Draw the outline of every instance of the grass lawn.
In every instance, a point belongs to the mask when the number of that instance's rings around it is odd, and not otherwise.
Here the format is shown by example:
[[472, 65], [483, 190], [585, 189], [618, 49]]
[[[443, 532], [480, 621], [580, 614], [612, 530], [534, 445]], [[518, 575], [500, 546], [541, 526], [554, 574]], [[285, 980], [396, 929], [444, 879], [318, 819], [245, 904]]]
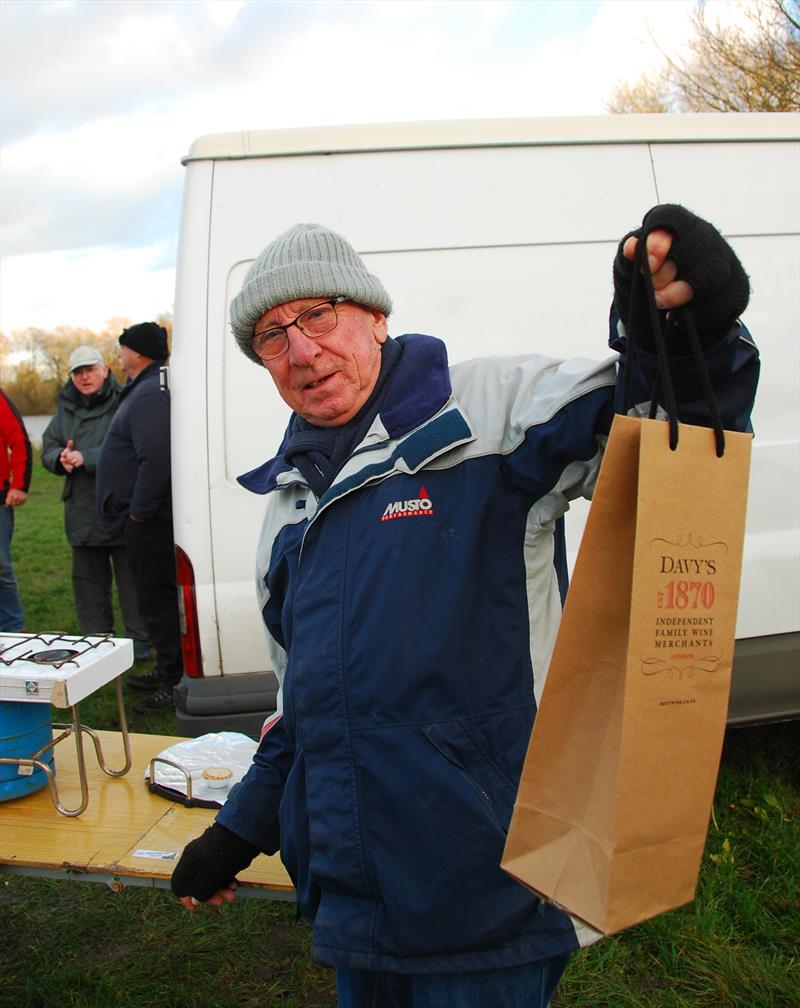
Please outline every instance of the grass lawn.
[[[574, 957], [552, 1008], [787, 1008], [800, 1006], [800, 829], [800, 724], [785, 724], [728, 731], [697, 897], [693, 903], [606, 940]], [[242, 901], [221, 911], [186, 914], [169, 892], [128, 887], [118, 894], [98, 884], [0, 876], [0, 1008], [272, 1008], [334, 1008], [335, 998], [331, 972], [308, 962], [309, 926], [295, 919], [294, 904], [259, 900]], [[29, 629], [76, 632], [69, 573], [70, 554], [62, 528], [61, 482], [36, 462], [29, 501], [18, 513], [13, 553]], [[113, 728], [116, 710], [112, 685], [80, 705], [85, 722], [97, 728]], [[174, 715], [130, 716], [131, 731], [175, 735]]]

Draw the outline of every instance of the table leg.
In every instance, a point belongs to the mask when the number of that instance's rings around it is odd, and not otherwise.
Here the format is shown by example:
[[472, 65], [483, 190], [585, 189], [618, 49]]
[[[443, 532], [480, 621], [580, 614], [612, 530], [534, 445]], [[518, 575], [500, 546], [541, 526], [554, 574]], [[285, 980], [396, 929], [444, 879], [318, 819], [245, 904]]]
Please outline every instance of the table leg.
[[125, 755], [125, 764], [121, 770], [113, 770], [106, 766], [102, 751], [101, 743], [93, 729], [81, 725], [80, 730], [90, 735], [94, 745], [99, 766], [108, 776], [119, 777], [126, 774], [132, 765], [132, 760], [129, 735], [122, 691], [122, 676], [115, 678], [115, 684], [119, 719]]
[[103, 772], [112, 777], [120, 777], [128, 772], [132, 764], [131, 748], [122, 690], [122, 676], [115, 678], [115, 684], [119, 718], [125, 756], [125, 764], [120, 770], [113, 770], [106, 765], [100, 741], [94, 730], [81, 724], [78, 704], [71, 705], [72, 725], [53, 725], [54, 729], [67, 729], [52, 742], [53, 746], [71, 733], [75, 739], [78, 772], [81, 788], [81, 805], [76, 809], [67, 809], [59, 800], [53, 774], [48, 771], [47, 780], [53, 802], [60, 813], [66, 816], [75, 817], [81, 814], [88, 806], [88, 782], [82, 742], [82, 734], [88, 734], [92, 739], [99, 766]]

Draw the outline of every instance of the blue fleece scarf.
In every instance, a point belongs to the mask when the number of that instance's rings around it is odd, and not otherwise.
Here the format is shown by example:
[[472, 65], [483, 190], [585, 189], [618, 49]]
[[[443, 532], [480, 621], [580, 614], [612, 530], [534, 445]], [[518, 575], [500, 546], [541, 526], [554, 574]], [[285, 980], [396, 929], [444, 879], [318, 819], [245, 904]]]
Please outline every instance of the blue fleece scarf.
[[358, 444], [362, 441], [380, 410], [388, 385], [388, 380], [402, 356], [402, 347], [394, 339], [387, 339], [382, 346], [380, 371], [374, 388], [368, 400], [351, 420], [340, 426], [325, 428], [314, 426], [296, 413], [289, 439], [284, 449], [284, 457], [288, 463], [298, 468], [318, 499], [329, 488], [337, 474]]

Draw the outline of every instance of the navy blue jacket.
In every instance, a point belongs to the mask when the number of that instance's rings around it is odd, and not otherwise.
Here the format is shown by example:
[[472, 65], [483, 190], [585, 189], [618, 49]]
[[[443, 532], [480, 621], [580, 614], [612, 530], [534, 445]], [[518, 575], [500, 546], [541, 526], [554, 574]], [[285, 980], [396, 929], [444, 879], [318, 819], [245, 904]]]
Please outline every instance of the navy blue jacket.
[[122, 389], [119, 407], [104, 438], [97, 464], [96, 483], [96, 502], [101, 524], [109, 536], [119, 536], [129, 513], [142, 520], [155, 516], [171, 523], [170, 404], [169, 392], [160, 388], [159, 381], [160, 364], [154, 361]]
[[[529, 892], [499, 868], [519, 776], [561, 613], [567, 578], [562, 519], [571, 498], [591, 495], [611, 422], [617, 377], [616, 361], [557, 360], [536, 356], [479, 359], [449, 367], [443, 343], [431, 337], [407, 335], [379, 416], [327, 491], [318, 499], [281, 454], [241, 480], [268, 499], [257, 559], [257, 587], [272, 663], [282, 683], [282, 714], [270, 720], [250, 770], [218, 814], [218, 822], [268, 853], [278, 849], [296, 886], [299, 907], [313, 922], [313, 955], [318, 961], [346, 968], [408, 972], [450, 972], [510, 966], [556, 955], [596, 939], [597, 933]], [[738, 326], [708, 356], [726, 427], [746, 428], [758, 371], [757, 352], [744, 329]], [[698, 382], [691, 362], [675, 362], [679, 399], [693, 408]], [[649, 358], [645, 355], [634, 402], [646, 400]], [[613, 340], [625, 344], [614, 326]]]

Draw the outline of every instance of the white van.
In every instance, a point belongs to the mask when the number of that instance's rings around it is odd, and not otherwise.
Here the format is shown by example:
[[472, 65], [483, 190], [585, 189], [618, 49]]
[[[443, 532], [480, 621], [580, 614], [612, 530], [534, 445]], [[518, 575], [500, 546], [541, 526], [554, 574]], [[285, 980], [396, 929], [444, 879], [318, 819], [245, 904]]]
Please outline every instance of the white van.
[[[289, 417], [267, 374], [241, 355], [230, 334], [227, 311], [250, 263], [268, 241], [297, 221], [317, 222], [345, 234], [392, 295], [395, 307], [389, 334], [426, 331], [446, 340], [452, 362], [487, 353], [542, 352], [556, 356], [605, 356], [612, 264], [618, 240], [656, 203], [680, 202], [715, 223], [730, 240], [751, 276], [752, 299], [744, 319], [763, 348], [762, 382], [753, 420], [756, 431], [730, 721], [736, 723], [800, 715], [800, 591], [798, 355], [800, 344], [800, 117], [793, 114], [699, 114], [412, 123], [221, 134], [199, 138], [185, 158], [186, 172], [169, 383], [172, 397], [173, 493], [186, 674], [179, 693], [178, 728], [185, 735], [228, 729], [257, 733], [266, 711], [275, 706], [276, 680], [266, 665], [264, 633], [255, 599], [253, 560], [265, 501], [239, 487], [235, 478], [273, 455]], [[505, 325], [504, 309], [528, 298], [537, 336]], [[576, 551], [586, 510], [582, 502], [568, 515], [568, 543]]]

